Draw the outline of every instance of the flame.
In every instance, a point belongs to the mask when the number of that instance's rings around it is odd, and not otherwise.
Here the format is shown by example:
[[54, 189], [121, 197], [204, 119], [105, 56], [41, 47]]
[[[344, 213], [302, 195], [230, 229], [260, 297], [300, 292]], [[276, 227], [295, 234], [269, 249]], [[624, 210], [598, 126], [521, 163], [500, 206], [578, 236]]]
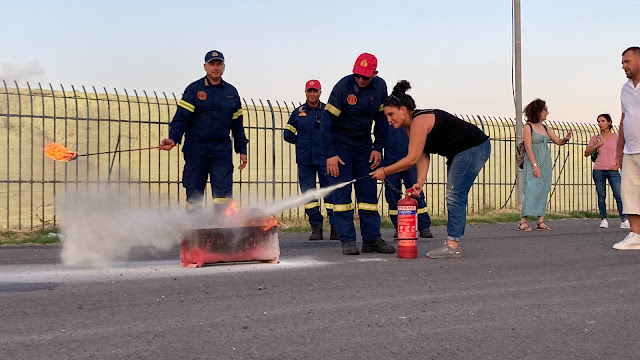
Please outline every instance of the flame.
[[257, 218], [253, 219], [246, 225], [249, 226], [260, 226], [264, 232], [279, 224], [278, 220], [273, 216], [267, 216], [269, 217]]
[[55, 160], [60, 161], [67, 162], [73, 160], [77, 157], [77, 152], [70, 151], [65, 147], [54, 142], [45, 146], [44, 151], [45, 155]]
[[[279, 224], [278, 220], [273, 216], [268, 216], [266, 217], [257, 217], [246, 220], [243, 224], [243, 226], [257, 226], [261, 227], [264, 232], [270, 229]], [[226, 217], [230, 217], [238, 215], [241, 211], [237, 202], [231, 201], [223, 211]]]
[[239, 207], [237, 202], [233, 201], [225, 208], [224, 213], [226, 216], [230, 216], [237, 215], [240, 211]]
[[262, 229], [265, 231], [268, 230], [273, 227], [278, 225], [278, 222], [276, 218], [272, 216], [269, 216], [271, 217], [261, 219], [263, 220], [263, 225]]

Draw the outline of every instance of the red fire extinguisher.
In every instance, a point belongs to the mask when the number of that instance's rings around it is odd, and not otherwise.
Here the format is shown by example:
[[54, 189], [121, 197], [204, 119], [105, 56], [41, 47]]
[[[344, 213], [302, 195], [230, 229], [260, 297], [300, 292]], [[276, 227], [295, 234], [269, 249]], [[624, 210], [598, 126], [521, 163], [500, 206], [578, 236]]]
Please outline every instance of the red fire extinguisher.
[[407, 190], [406, 196], [403, 199], [399, 200], [397, 205], [398, 211], [398, 216], [397, 220], [398, 228], [398, 258], [417, 258], [417, 201], [411, 197], [411, 190]]

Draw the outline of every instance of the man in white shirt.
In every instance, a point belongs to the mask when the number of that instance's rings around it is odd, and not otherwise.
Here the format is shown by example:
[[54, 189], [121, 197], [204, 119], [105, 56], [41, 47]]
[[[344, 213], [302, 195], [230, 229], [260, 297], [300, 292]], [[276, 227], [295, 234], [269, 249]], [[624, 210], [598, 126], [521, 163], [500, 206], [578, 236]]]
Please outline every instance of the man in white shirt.
[[621, 241], [613, 245], [614, 250], [640, 250], [640, 84], [640, 47], [631, 47], [622, 52], [622, 68], [629, 80], [622, 86], [621, 98], [622, 115], [617, 145], [616, 161], [622, 172], [621, 194], [624, 213], [628, 214], [631, 232]]

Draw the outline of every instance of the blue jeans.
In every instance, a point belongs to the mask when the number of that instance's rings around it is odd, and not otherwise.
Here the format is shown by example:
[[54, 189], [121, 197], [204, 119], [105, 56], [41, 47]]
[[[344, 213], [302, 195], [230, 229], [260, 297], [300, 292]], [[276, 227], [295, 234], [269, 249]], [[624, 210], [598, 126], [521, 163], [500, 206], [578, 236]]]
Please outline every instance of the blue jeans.
[[606, 182], [608, 178], [614, 197], [616, 201], [617, 207], [621, 220], [624, 220], [628, 217], [622, 213], [623, 207], [620, 193], [621, 185], [621, 177], [619, 172], [615, 170], [597, 170], [593, 169], [592, 176], [595, 183], [598, 200], [598, 206], [601, 219], [607, 218], [606, 203]]
[[448, 176], [446, 190], [446, 202], [448, 215], [447, 228], [447, 235], [451, 238], [458, 239], [462, 237], [464, 233], [466, 222], [466, 217], [469, 192], [477, 176], [490, 156], [491, 150], [490, 140], [487, 140], [483, 143], [471, 148], [457, 154], [451, 160], [447, 162], [447, 172]]

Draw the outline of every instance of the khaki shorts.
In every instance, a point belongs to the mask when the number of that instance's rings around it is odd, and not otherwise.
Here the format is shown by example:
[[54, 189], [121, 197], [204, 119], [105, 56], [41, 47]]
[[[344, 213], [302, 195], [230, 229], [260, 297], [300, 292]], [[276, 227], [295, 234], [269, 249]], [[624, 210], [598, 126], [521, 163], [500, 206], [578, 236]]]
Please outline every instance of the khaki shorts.
[[623, 214], [640, 215], [640, 154], [624, 154], [623, 161], [623, 166], [621, 170], [621, 195], [623, 206]]

